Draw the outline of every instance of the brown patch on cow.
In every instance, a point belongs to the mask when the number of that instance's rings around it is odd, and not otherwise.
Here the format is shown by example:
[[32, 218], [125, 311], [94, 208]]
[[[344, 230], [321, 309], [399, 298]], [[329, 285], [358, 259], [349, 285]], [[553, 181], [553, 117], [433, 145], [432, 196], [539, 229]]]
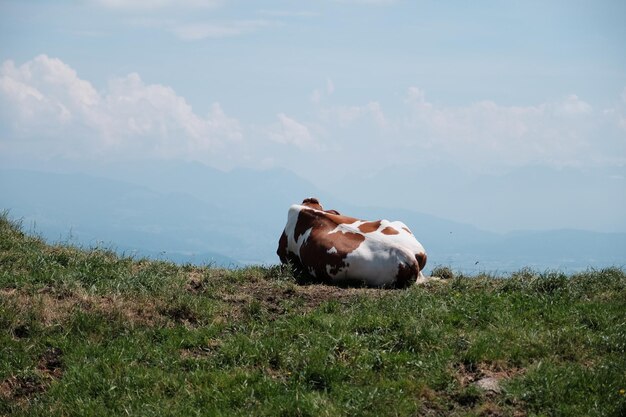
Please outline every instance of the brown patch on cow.
[[332, 221], [335, 225], [346, 224], [351, 224], [361, 220], [358, 219], [353, 217], [337, 214], [326, 213], [326, 217]]
[[300, 263], [306, 266], [303, 271], [319, 280], [325, 281], [330, 279], [348, 265], [345, 261], [346, 256], [357, 248], [366, 239], [362, 234], [351, 232], [340, 232], [329, 234], [340, 224], [351, 224], [358, 220], [351, 217], [304, 209], [300, 211], [294, 231], [294, 238], [296, 242], [307, 230], [311, 229], [311, 233], [307, 241], [303, 243], [300, 249], [299, 258]]
[[308, 229], [312, 228], [316, 229], [321, 228], [328, 229], [328, 232], [332, 231], [338, 224], [351, 224], [359, 220], [358, 219], [347, 216], [333, 214], [325, 212], [320, 212], [304, 209], [299, 212], [298, 217], [294, 231], [294, 240], [297, 242], [300, 236], [304, 234]]
[[360, 225], [358, 228], [361, 232], [366, 233], [370, 233], [376, 231], [380, 227], [381, 223], [380, 219], [379, 221], [376, 221], [366, 222]]
[[305, 269], [301, 262], [299, 257], [294, 253], [289, 251], [287, 254], [287, 263], [291, 264], [293, 268], [293, 272], [297, 275], [302, 273], [306, 273]]
[[387, 227], [385, 227], [381, 232], [382, 234], [389, 235], [395, 235], [399, 234], [399, 231], [389, 226]]
[[412, 233], [407, 227], [403, 227], [401, 228], [407, 232], [412, 235]]
[[419, 267], [420, 272], [421, 271], [423, 270], [425, 266], [427, 261], [427, 257], [426, 253], [419, 253], [415, 255], [415, 258], [418, 263]]
[[400, 263], [397, 271], [395, 286], [399, 288], [404, 288], [409, 286], [415, 282], [419, 273], [417, 264], [413, 263], [409, 265], [404, 263]]
[[304, 234], [308, 229], [315, 226], [317, 216], [316, 216], [314, 211], [306, 210], [300, 210], [294, 229], [294, 237], [295, 242], [298, 242], [300, 236]]
[[288, 239], [286, 234], [284, 229], [280, 238], [277, 250], [277, 255], [278, 255], [281, 262], [282, 263], [286, 263], [288, 262], [287, 255], [288, 243]]
[[[314, 227], [310, 238], [302, 246], [300, 252], [300, 259], [302, 263], [310, 268], [308, 271], [318, 279], [330, 279], [336, 275], [344, 268], [349, 266], [345, 260], [348, 254], [358, 248], [365, 239], [363, 235], [351, 232], [341, 233], [339, 237], [327, 234], [331, 229], [315, 229]], [[334, 248], [333, 253], [328, 252]]]

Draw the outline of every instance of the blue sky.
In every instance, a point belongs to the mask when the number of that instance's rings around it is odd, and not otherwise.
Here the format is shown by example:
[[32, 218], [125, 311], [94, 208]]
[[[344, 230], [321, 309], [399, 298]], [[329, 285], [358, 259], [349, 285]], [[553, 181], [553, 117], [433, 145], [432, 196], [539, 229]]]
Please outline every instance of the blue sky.
[[[613, 199], [615, 193], [625, 195], [626, 123], [626, 3], [622, 1], [524, 1], [444, 2], [377, 0], [296, 1], [158, 0], [104, 0], [96, 1], [0, 1], [0, 163], [46, 167], [71, 161], [86, 166], [96, 162], [141, 159], [193, 160], [224, 169], [285, 167], [327, 189], [342, 181], [357, 190], [367, 189], [367, 179], [379, 173], [394, 192], [403, 193], [407, 185], [428, 180], [442, 189], [458, 175], [494, 175], [534, 166], [560, 170], [567, 168], [606, 176], [606, 205], [618, 205], [613, 212], [616, 225], [625, 198]], [[387, 206], [397, 205], [434, 212], [489, 228], [508, 229], [485, 218], [468, 218], [446, 207], [423, 207], [418, 200], [392, 199], [384, 192]], [[372, 199], [359, 202], [374, 205], [382, 194], [372, 193]], [[583, 222], [579, 227], [594, 228], [594, 222]], [[575, 221], [553, 226], [576, 227]], [[444, 180], [441, 171], [454, 173]]]

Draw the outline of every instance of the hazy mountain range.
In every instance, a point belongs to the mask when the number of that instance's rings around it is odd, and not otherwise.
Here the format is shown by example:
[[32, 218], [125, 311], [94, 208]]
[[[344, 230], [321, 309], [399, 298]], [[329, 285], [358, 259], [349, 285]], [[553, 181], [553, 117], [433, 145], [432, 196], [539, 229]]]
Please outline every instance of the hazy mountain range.
[[0, 208], [8, 210], [12, 218], [22, 220], [24, 229], [38, 234], [50, 241], [59, 241], [86, 246], [102, 245], [125, 253], [194, 263], [233, 266], [254, 263], [269, 264], [279, 262], [274, 250], [285, 222], [288, 207], [308, 196], [317, 196], [325, 206], [360, 218], [402, 220], [411, 228], [428, 251], [430, 268], [436, 265], [447, 265], [466, 272], [488, 271], [509, 272], [526, 266], [537, 269], [559, 269], [571, 271], [589, 267], [622, 266], [626, 263], [626, 233], [606, 233], [577, 230], [522, 231], [504, 234], [485, 231], [469, 225], [410, 210], [358, 206], [342, 200], [338, 194], [317, 189], [314, 185], [286, 170], [276, 169], [263, 171], [239, 170], [224, 172], [196, 163], [169, 162], [147, 163], [109, 165], [91, 170], [91, 174], [39, 172], [13, 169], [0, 171]]

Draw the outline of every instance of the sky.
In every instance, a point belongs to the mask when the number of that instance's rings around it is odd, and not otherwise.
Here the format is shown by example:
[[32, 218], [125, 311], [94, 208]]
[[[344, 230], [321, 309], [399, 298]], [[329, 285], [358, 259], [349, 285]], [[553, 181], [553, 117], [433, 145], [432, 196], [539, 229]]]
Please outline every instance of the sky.
[[[321, 187], [370, 205], [397, 206], [438, 214], [493, 230], [560, 227], [626, 231], [626, 179], [626, 1], [450, 1], [354, 0], [267, 1], [187, 0], [0, 1], [0, 163], [6, 166], [62, 167], [72, 163], [85, 167], [105, 161], [166, 160], [197, 161], [224, 170], [285, 168]], [[566, 220], [533, 212], [524, 223], [509, 224], [517, 211], [497, 220], [481, 202], [489, 196], [488, 186], [473, 194], [472, 209], [465, 212], [448, 186], [472, 178], [487, 185], [485, 178], [528, 172], [574, 172], [571, 183], [561, 182], [560, 201], [579, 198], [578, 174], [596, 177], [603, 194]], [[525, 213], [537, 201], [522, 201], [519, 210]], [[529, 187], [550, 182], [539, 175]], [[550, 189], [541, 194], [550, 207]], [[422, 189], [430, 190], [426, 205]]]

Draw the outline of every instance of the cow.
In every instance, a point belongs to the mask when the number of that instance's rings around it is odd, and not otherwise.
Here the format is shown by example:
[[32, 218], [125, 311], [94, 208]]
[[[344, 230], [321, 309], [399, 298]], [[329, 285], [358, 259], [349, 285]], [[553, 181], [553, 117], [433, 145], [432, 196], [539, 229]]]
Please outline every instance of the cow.
[[318, 281], [337, 284], [358, 282], [373, 287], [404, 288], [416, 282], [422, 282], [426, 280], [422, 273], [426, 263], [427, 257], [425, 250], [403, 222], [382, 220], [367, 221], [343, 215], [335, 210], [324, 210], [317, 198], [307, 198], [300, 204], [293, 205], [289, 208], [286, 226], [280, 238], [277, 253], [282, 264], [292, 264], [296, 272], [312, 277]]

